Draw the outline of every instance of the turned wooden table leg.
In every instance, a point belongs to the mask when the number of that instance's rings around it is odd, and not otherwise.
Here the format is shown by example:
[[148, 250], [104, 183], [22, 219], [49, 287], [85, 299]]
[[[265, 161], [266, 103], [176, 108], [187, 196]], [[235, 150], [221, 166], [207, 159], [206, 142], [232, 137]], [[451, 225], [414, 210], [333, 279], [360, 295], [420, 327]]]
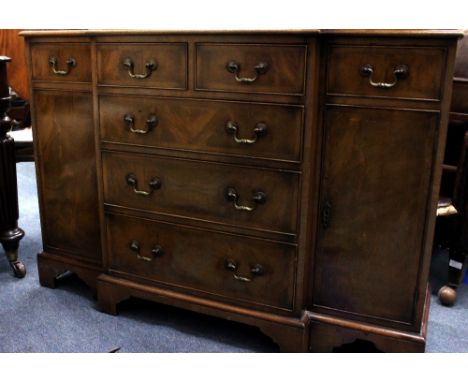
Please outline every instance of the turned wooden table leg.
[[17, 182], [14, 140], [6, 134], [11, 129], [11, 121], [6, 113], [7, 107], [8, 88], [6, 85], [6, 64], [10, 59], [6, 57], [0, 57], [0, 162], [0, 241], [6, 253], [7, 258], [11, 266], [16, 277], [22, 278], [26, 275], [26, 270], [24, 266], [18, 259], [18, 255], [19, 241], [24, 237], [24, 231], [18, 227], [19, 212], [18, 205]]
[[2, 230], [0, 234], [0, 241], [5, 251], [6, 256], [14, 273], [16, 277], [20, 278], [24, 277], [26, 273], [26, 269], [23, 263], [18, 260], [18, 254], [19, 242], [24, 235], [24, 232], [21, 228], [17, 227], [11, 230]]
[[22, 278], [26, 275], [26, 270], [24, 266], [18, 259], [18, 254], [19, 242], [24, 236], [24, 231], [18, 227], [18, 223], [19, 214], [18, 205], [17, 184], [15, 154], [14, 149], [14, 141], [10, 137], [6, 136], [5, 126], [10, 124], [8, 117], [4, 117], [0, 122], [0, 241], [6, 253], [7, 258], [11, 266], [16, 277]]

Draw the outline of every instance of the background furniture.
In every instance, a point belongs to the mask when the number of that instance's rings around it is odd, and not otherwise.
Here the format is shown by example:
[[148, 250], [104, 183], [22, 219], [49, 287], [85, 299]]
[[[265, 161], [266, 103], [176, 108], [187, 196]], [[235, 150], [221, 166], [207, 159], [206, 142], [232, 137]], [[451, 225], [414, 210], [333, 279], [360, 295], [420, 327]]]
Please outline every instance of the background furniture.
[[136, 296], [257, 326], [287, 351], [331, 351], [356, 341], [371, 342], [373, 347], [385, 351], [424, 351], [429, 298], [427, 284], [455, 54], [457, 33], [445, 31], [328, 31], [313, 30], [293, 32], [189, 33], [138, 31], [61, 31], [25, 32], [31, 81], [34, 136], [44, 250], [38, 257], [41, 285], [55, 287], [56, 276], [70, 269], [97, 291], [100, 309], [115, 314], [118, 302]]
[[25, 57], [25, 46], [24, 39], [18, 35], [21, 29], [0, 29], [0, 55], [4, 55], [12, 58], [8, 66], [8, 85], [10, 88], [10, 97], [8, 109], [8, 115], [11, 120], [11, 128], [8, 134], [13, 137], [15, 141], [15, 152], [16, 162], [34, 161], [33, 153], [32, 134], [31, 130], [23, 130], [30, 128], [31, 124], [30, 118], [29, 101], [30, 94], [29, 91], [27, 68]]
[[31, 127], [10, 131], [8, 134], [15, 140], [15, 155], [16, 163], [23, 162], [34, 162], [33, 148], [33, 144], [32, 131]]
[[445, 205], [453, 206], [453, 212], [444, 212], [442, 217], [438, 219], [435, 242], [440, 245], [449, 248], [448, 284], [439, 290], [439, 300], [446, 305], [453, 305], [456, 299], [456, 290], [462, 281], [468, 248], [468, 190], [467, 186], [468, 172], [468, 47], [468, 37], [466, 33], [464, 38], [459, 41], [455, 63], [452, 101], [443, 169], [441, 188], [441, 197], [440, 202], [442, 209], [447, 208]]
[[7, 113], [10, 103], [10, 95], [8, 86], [7, 71], [7, 63], [11, 59], [4, 56], [0, 56], [0, 151], [0, 241], [5, 251], [7, 258], [16, 277], [24, 277], [26, 272], [24, 265], [18, 259], [18, 253], [19, 241], [24, 237], [24, 231], [18, 225], [19, 212], [18, 207], [17, 180], [16, 173], [15, 145], [14, 140], [6, 134], [12, 128], [12, 121]]
[[[18, 34], [21, 30], [9, 29], [1, 29], [0, 34], [0, 55], [13, 57], [12, 61], [6, 58], [1, 62], [2, 68], [1, 93], [3, 98], [1, 102], [2, 132], [2, 153], [3, 151], [1, 173], [3, 178], [1, 191], [2, 195], [1, 205], [2, 209], [2, 235], [1, 239], [11, 265], [16, 276], [22, 278], [25, 274], [24, 264], [17, 260], [18, 254], [18, 244], [24, 234], [23, 230], [17, 227], [18, 213], [16, 167], [15, 163], [23, 161], [33, 161], [32, 146], [32, 135], [28, 135], [29, 130], [22, 130], [30, 126], [29, 104], [27, 100], [29, 96], [29, 89], [27, 71], [24, 52], [25, 48], [24, 41]], [[8, 79], [6, 64], [8, 61]], [[20, 140], [14, 141], [14, 135]]]
[[[24, 39], [19, 36], [21, 29], [0, 29], [0, 55], [4, 55], [12, 58], [12, 61], [8, 65], [8, 70], [9, 74], [8, 79], [8, 85], [14, 89], [19, 98], [28, 101], [30, 97], [27, 68], [25, 57], [25, 46]], [[13, 120], [14, 116], [11, 117]]]

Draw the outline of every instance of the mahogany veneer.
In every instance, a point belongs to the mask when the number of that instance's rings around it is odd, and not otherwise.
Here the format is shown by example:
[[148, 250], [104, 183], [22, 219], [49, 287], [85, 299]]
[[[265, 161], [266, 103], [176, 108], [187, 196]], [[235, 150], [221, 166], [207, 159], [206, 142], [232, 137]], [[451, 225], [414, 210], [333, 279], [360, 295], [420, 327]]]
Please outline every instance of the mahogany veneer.
[[25, 32], [33, 98], [34, 135], [44, 248], [38, 259], [41, 284], [53, 287], [56, 275], [66, 270], [74, 271], [96, 290], [100, 309], [116, 315], [118, 303], [132, 296], [140, 297], [257, 326], [276, 341], [283, 351], [331, 351], [358, 341], [371, 341], [379, 351], [424, 351], [429, 303], [427, 280], [458, 31], [332, 31], [308, 30], [259, 32], [61, 31]]

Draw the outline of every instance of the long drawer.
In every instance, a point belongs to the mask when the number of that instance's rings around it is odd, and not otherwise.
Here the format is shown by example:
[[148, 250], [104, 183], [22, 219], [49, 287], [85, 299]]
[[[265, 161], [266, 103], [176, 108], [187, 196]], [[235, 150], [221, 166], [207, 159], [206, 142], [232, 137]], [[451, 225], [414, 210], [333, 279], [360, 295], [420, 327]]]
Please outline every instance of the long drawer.
[[261, 104], [221, 101], [192, 100], [186, 99], [128, 96], [103, 96], [99, 97], [101, 138], [103, 141], [181, 150], [262, 158], [300, 162], [301, 156], [303, 121], [303, 106]]
[[299, 174], [288, 171], [279, 171], [188, 160], [170, 159], [154, 156], [108, 152], [103, 152], [103, 173], [104, 199], [107, 204], [178, 216], [193, 218], [220, 224], [246, 227], [252, 229], [292, 234], [296, 234]]
[[109, 249], [109, 264], [110, 270], [148, 279], [199, 293], [204, 292], [221, 298], [225, 298], [292, 311], [294, 288], [296, 247], [292, 245], [188, 228], [159, 222], [115, 215], [107, 215], [107, 238]]

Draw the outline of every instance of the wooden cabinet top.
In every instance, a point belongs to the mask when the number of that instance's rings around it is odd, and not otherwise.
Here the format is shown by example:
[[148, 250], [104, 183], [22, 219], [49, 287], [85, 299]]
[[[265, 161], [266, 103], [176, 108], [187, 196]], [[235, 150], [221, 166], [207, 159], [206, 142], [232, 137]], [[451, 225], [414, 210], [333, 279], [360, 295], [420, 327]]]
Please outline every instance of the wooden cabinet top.
[[145, 30], [141, 29], [123, 30], [99, 30], [83, 29], [81, 30], [30, 30], [21, 32], [20, 35], [25, 37], [64, 36], [82, 36], [123, 35], [138, 35], [183, 34], [204, 34], [208, 35], [219, 34], [270, 34], [325, 35], [364, 36], [387, 37], [425, 37], [429, 38], [434, 37], [444, 38], [463, 37], [463, 30], [419, 29], [297, 29], [275, 30]]

